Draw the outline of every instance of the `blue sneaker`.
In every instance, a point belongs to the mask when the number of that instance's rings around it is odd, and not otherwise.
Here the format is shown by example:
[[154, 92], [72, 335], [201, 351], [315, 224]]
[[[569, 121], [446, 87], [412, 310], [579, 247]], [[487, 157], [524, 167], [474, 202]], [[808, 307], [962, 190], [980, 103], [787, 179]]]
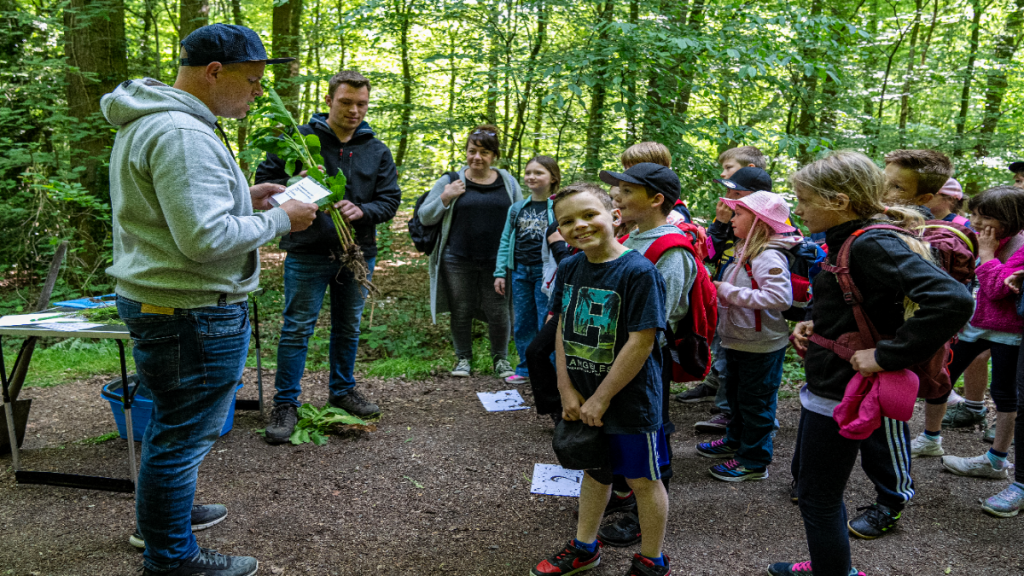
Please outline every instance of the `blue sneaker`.
[[696, 449], [698, 454], [705, 457], [715, 459], [728, 459], [735, 456], [737, 449], [733, 448], [726, 444], [725, 439], [721, 438], [710, 442], [704, 442], [697, 444]]
[[[770, 576], [813, 576], [813, 572], [811, 568], [811, 562], [807, 561], [793, 564], [787, 563], [776, 563], [769, 566], [767, 571]], [[865, 573], [859, 571], [855, 568], [851, 568], [849, 576], [866, 576]]]
[[986, 512], [994, 516], [1005, 518], [1016, 516], [1024, 505], [1024, 489], [1020, 484], [1016, 483], [1011, 485], [1001, 492], [986, 499], [981, 499], [982, 509]]
[[767, 468], [759, 470], [751, 469], [741, 465], [737, 460], [733, 459], [710, 468], [709, 471], [714, 478], [728, 482], [737, 482], [763, 480], [768, 478]]

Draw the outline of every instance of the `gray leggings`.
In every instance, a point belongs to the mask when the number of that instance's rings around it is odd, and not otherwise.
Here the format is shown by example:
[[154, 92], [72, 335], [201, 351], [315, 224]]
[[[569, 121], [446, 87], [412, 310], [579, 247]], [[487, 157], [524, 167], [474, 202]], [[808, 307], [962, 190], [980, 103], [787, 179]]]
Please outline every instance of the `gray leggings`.
[[492, 360], [507, 357], [510, 334], [509, 307], [506, 298], [498, 294], [494, 288], [494, 272], [497, 261], [479, 262], [451, 255], [447, 250], [443, 254], [440, 269], [451, 313], [451, 331], [453, 344], [457, 358], [472, 359], [472, 324], [476, 310], [482, 310], [487, 320]]

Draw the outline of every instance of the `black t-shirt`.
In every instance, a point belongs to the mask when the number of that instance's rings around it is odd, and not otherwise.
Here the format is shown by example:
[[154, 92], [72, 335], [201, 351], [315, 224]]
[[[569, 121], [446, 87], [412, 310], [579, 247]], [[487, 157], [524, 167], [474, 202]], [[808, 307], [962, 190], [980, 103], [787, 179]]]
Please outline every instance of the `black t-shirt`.
[[542, 242], [546, 241], [545, 232], [548, 226], [547, 207], [547, 201], [529, 201], [521, 208], [515, 223], [515, 231], [516, 239], [514, 259], [517, 264], [538, 265], [542, 263], [541, 250]]
[[502, 233], [511, 203], [500, 173], [492, 184], [481, 185], [466, 179], [466, 192], [454, 201], [447, 249], [451, 255], [480, 262], [496, 261]]
[[[554, 313], [563, 315], [562, 335], [568, 373], [573, 386], [587, 399], [598, 389], [631, 333], [665, 326], [666, 283], [653, 264], [636, 251], [631, 250], [614, 260], [598, 264], [590, 263], [583, 252], [567, 258], [559, 266], [553, 300]], [[653, 432], [662, 425], [661, 349], [655, 345], [640, 371], [611, 401], [608, 409], [602, 418], [605, 432], [611, 434], [636, 434]]]

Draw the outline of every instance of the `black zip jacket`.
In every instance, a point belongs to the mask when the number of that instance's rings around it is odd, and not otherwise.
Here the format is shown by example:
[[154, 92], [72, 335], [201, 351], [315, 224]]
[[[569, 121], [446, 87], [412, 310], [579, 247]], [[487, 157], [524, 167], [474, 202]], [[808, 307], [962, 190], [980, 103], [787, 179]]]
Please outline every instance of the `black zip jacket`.
[[[876, 344], [876, 362], [886, 370], [900, 370], [926, 360], [967, 323], [973, 312], [973, 299], [967, 288], [938, 267], [910, 250], [896, 231], [875, 230], [864, 233], [852, 245], [850, 266], [852, 278], [864, 298], [863, 309], [881, 335], [895, 335]], [[814, 306], [812, 315], [815, 333], [833, 340], [845, 333], [858, 331], [852, 307], [846, 303], [834, 274], [822, 270], [813, 282]], [[810, 342], [805, 359], [807, 384], [811, 393], [841, 402], [848, 382], [856, 374], [850, 363], [830, 351]], [[827, 229], [828, 262], [834, 265], [841, 247], [851, 233], [874, 222], [859, 219]], [[911, 318], [904, 320], [904, 297], [918, 305]]]
[[[300, 126], [299, 131], [302, 135], [317, 134], [321, 143], [321, 151], [327, 175], [334, 175], [340, 169], [347, 178], [345, 198], [361, 208], [364, 213], [363, 218], [352, 222], [356, 241], [360, 246], [365, 258], [375, 257], [377, 253], [375, 225], [393, 219], [401, 200], [401, 191], [398, 185], [396, 167], [389, 148], [376, 137], [368, 123], [362, 122], [348, 143], [341, 143], [326, 121], [327, 114], [319, 113], [313, 115], [308, 123]], [[327, 254], [339, 248], [340, 244], [331, 218], [324, 212], [319, 212], [312, 226], [301, 232], [285, 234], [280, 243], [281, 248], [290, 252], [309, 254]], [[286, 174], [284, 161], [275, 155], [269, 153], [257, 170], [255, 183], [270, 182], [284, 185], [293, 174]], [[295, 175], [303, 170], [301, 162], [296, 162]]]

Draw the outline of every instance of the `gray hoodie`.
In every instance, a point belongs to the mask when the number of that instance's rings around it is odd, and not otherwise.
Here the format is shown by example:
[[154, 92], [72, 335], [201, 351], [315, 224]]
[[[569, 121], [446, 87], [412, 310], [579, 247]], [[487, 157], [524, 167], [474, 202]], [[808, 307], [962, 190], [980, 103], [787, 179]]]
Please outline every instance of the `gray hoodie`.
[[113, 217], [113, 265], [105, 271], [117, 280], [117, 294], [149, 305], [177, 308], [215, 306], [223, 293], [228, 303], [243, 301], [258, 285], [260, 266], [257, 247], [290, 230], [290, 219], [280, 207], [254, 215], [247, 181], [239, 166], [214, 131], [216, 118], [204, 103], [188, 93], [147, 78], [125, 82], [101, 98], [101, 109], [106, 119], [118, 129], [110, 158], [110, 187]]

